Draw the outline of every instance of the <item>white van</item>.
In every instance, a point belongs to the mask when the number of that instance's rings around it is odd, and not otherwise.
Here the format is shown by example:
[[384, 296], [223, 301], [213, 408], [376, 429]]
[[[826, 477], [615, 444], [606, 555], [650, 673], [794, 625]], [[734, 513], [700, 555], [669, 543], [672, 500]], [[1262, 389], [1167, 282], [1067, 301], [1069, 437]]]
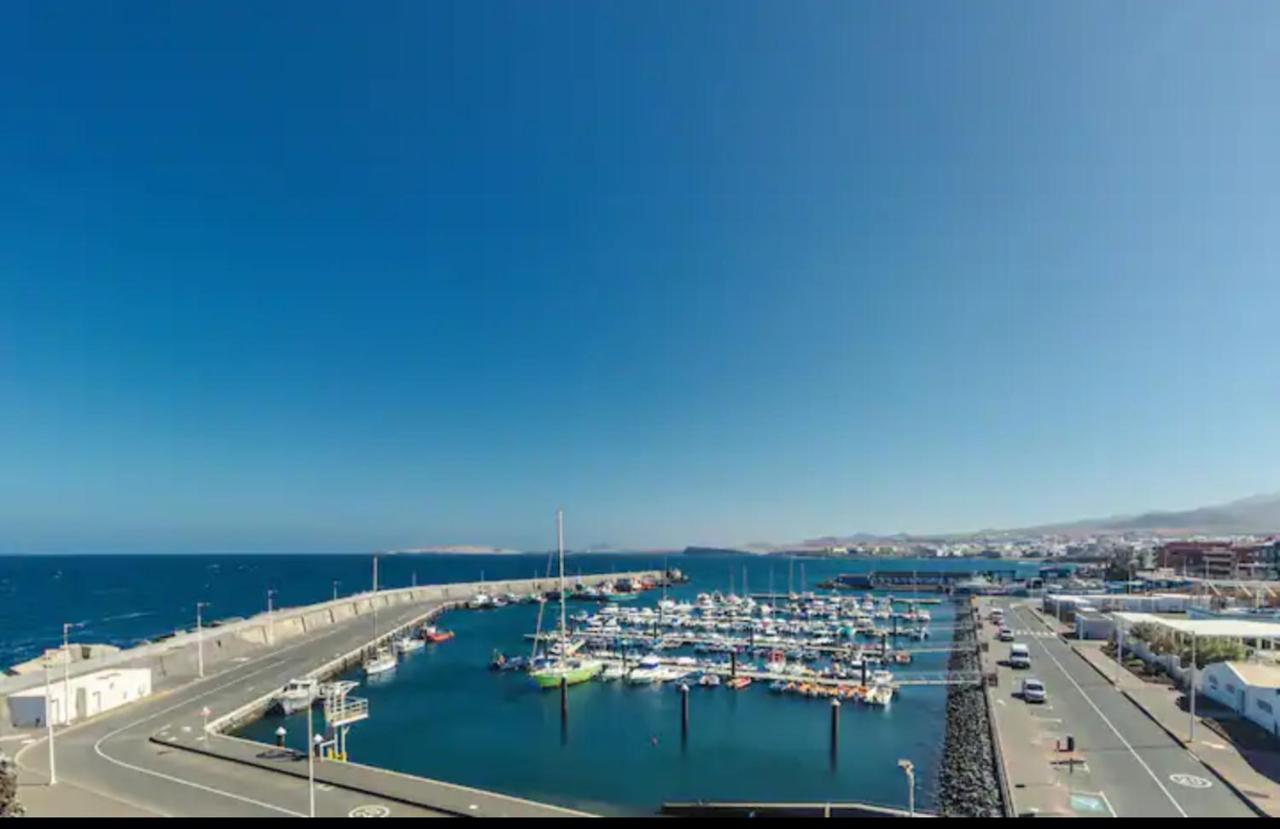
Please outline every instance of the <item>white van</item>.
[[1012, 668], [1031, 668], [1031, 657], [1027, 645], [1020, 643], [1013, 643], [1010, 647], [1009, 663]]

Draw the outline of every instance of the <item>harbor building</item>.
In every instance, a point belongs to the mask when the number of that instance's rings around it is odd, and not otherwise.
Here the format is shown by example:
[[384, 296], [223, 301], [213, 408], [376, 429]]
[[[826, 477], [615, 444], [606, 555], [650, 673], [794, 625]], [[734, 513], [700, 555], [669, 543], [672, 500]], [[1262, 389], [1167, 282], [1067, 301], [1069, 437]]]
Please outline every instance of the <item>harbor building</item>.
[[1274, 735], [1280, 736], [1280, 718], [1276, 709], [1280, 704], [1280, 666], [1265, 663], [1229, 661], [1210, 664], [1204, 668], [1199, 683], [1201, 693], [1233, 710]]
[[7, 699], [12, 726], [19, 728], [42, 727], [50, 717], [55, 725], [63, 725], [87, 718], [149, 696], [152, 689], [152, 676], [149, 668], [120, 668], [73, 676], [66, 680], [59, 676], [49, 683], [47, 698], [45, 684], [11, 694]]

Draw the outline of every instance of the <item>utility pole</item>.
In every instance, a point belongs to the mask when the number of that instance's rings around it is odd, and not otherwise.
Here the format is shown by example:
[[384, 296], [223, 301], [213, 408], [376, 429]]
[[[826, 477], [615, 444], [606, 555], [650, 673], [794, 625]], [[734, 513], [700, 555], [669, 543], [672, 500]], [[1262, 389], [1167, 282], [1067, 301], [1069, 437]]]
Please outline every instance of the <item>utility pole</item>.
[[50, 676], [51, 662], [50, 651], [45, 651], [45, 677], [46, 681], [45, 716], [47, 731], [49, 758], [49, 781], [50, 785], [56, 784], [56, 777], [55, 754], [51, 688]]
[[269, 644], [274, 644], [274, 617], [273, 613], [272, 600], [277, 591], [274, 589], [268, 589], [267, 594], [268, 632], [268, 640]]
[[196, 602], [196, 609], [197, 633], [198, 659], [198, 676], [202, 679], [205, 675], [203, 648], [202, 609], [210, 605], [208, 602]]
[[315, 770], [314, 765], [316, 749], [314, 744], [313, 706], [307, 705], [307, 740], [306, 749], [308, 753], [309, 812], [311, 818], [316, 818], [315, 797]]
[[1190, 716], [1189, 731], [1189, 742], [1194, 744], [1195, 734], [1196, 680], [1196, 637], [1193, 631], [1192, 636], [1191, 663], [1191, 668], [1189, 688], [1189, 712]]
[[70, 704], [71, 698], [69, 682], [69, 669], [71, 658], [69, 647], [69, 630], [76, 625], [70, 623], [63, 623], [64, 695], [62, 709], [62, 724], [67, 725], [70, 721]]

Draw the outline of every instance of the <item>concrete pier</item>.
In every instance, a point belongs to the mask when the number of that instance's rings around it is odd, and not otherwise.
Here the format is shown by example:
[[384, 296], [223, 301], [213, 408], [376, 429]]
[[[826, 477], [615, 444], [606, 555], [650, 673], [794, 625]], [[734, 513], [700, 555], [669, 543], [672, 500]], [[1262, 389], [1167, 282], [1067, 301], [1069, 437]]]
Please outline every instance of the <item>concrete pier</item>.
[[[125, 816], [304, 816], [309, 813], [306, 754], [227, 736], [219, 732], [260, 714], [278, 690], [294, 678], [336, 674], [373, 644], [370, 613], [377, 606], [381, 641], [475, 594], [480, 583], [413, 587], [276, 612], [274, 643], [267, 644], [265, 614], [206, 632], [204, 680], [195, 677], [194, 636], [184, 634], [76, 667], [82, 671], [111, 666], [150, 666], [159, 673], [153, 696], [56, 731], [57, 784], [47, 785], [47, 746], [43, 731], [13, 734], [22, 796], [35, 816], [110, 814]], [[376, 815], [579, 816], [582, 812], [351, 763], [319, 762], [317, 768], [316, 814], [324, 816]], [[542, 593], [556, 588], [554, 579], [484, 582], [486, 592]], [[659, 575], [646, 572], [581, 576], [582, 583]], [[15, 677], [4, 680], [5, 695], [43, 677]]]

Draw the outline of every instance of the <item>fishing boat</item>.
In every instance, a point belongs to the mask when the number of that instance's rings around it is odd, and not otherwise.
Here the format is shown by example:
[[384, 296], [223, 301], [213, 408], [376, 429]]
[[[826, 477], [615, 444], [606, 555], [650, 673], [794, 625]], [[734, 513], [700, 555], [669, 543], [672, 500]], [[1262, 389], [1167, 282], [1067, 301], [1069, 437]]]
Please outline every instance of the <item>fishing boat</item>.
[[545, 689], [576, 685], [589, 681], [599, 675], [604, 670], [604, 663], [593, 659], [569, 658], [569, 648], [564, 645], [568, 640], [567, 632], [566, 589], [564, 570], [563, 510], [557, 510], [557, 528], [559, 571], [560, 626], [557, 642], [561, 647], [555, 657], [555, 661], [530, 671], [530, 676], [538, 687]]
[[400, 654], [405, 654], [423, 649], [426, 643], [423, 640], [407, 636], [403, 636], [396, 639], [393, 646], [395, 651]]
[[453, 631], [440, 629], [433, 625], [423, 628], [422, 634], [423, 638], [428, 643], [436, 644], [444, 642], [454, 638], [455, 634]]
[[388, 672], [396, 668], [397, 662], [395, 654], [389, 649], [381, 646], [375, 653], [365, 659], [362, 666], [366, 676], [372, 676]]
[[287, 716], [310, 707], [318, 697], [318, 685], [315, 679], [296, 679], [289, 682], [277, 696], [275, 701], [278, 708]]

